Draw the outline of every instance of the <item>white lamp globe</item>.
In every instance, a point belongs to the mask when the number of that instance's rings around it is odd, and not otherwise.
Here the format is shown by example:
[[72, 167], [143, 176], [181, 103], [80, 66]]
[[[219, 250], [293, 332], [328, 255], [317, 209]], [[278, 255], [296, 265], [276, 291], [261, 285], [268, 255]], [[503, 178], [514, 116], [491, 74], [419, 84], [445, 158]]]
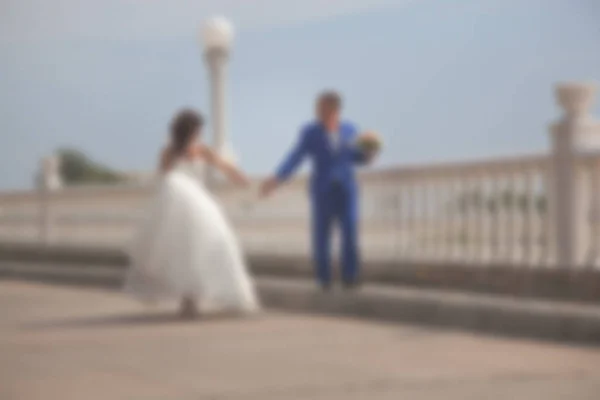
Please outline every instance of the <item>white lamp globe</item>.
[[206, 21], [202, 31], [202, 39], [207, 50], [218, 49], [225, 50], [229, 49], [233, 40], [234, 32], [233, 26], [225, 17], [212, 17]]

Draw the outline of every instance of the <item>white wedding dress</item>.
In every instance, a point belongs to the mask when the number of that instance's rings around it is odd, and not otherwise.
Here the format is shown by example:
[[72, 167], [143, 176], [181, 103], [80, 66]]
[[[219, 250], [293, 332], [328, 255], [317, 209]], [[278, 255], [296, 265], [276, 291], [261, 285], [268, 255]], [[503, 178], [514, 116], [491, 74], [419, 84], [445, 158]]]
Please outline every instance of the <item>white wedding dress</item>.
[[199, 310], [249, 312], [258, 310], [259, 304], [252, 280], [247, 270], [242, 252], [235, 235], [220, 206], [202, 183], [204, 164], [201, 160], [180, 159], [160, 180], [156, 192], [134, 242], [130, 254], [131, 266], [126, 279], [126, 291], [144, 300], [153, 302], [163, 299], [179, 299], [186, 297], [197, 299]]

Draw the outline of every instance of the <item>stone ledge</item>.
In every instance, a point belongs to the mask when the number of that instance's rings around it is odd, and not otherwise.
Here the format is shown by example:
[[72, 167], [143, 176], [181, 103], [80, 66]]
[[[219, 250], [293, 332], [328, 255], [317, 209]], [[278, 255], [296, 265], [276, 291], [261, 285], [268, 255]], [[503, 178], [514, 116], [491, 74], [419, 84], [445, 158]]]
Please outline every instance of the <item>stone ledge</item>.
[[99, 265], [121, 267], [128, 265], [128, 258], [126, 253], [122, 250], [110, 247], [73, 246], [55, 245], [46, 245], [19, 243], [0, 243], [0, 261], [35, 262], [35, 263], [68, 264], [91, 266]]
[[416, 289], [398, 286], [368, 285], [356, 294], [340, 292], [332, 295], [322, 294], [316, 291], [309, 282], [296, 280], [270, 279], [261, 279], [261, 291], [266, 304], [272, 307], [294, 311], [340, 314], [383, 321], [411, 323], [428, 326], [548, 340], [565, 341], [600, 345], [600, 307], [560, 302], [517, 299], [504, 296], [467, 293], [460, 293], [431, 289]]
[[[600, 345], [600, 307], [575, 303], [519, 299], [513, 297], [455, 292], [431, 289], [417, 289], [401, 286], [367, 285], [359, 292], [349, 293], [338, 291], [323, 293], [317, 290], [311, 281], [301, 279], [261, 278], [257, 281], [262, 300], [267, 307], [289, 311], [321, 313], [373, 319], [378, 321], [403, 322], [447, 328], [544, 339]], [[0, 263], [0, 279], [32, 280], [52, 283], [84, 285], [118, 290], [123, 280], [123, 271], [110, 267], [57, 266], [29, 264]]]
[[[579, 269], [575, 271], [539, 266], [522, 267], [518, 268], [500, 264], [470, 265], [450, 261], [446, 262], [416, 262], [408, 260], [389, 262], [365, 262], [363, 276], [366, 282], [400, 285], [407, 285], [415, 287], [458, 290], [489, 294], [491, 293], [517, 296], [525, 298], [545, 298], [559, 300], [572, 300], [596, 303], [600, 301], [600, 271], [592, 269]], [[9, 261], [75, 265], [82, 266], [112, 266], [120, 270], [128, 264], [128, 258], [123, 250], [112, 248], [61, 246], [41, 246], [34, 244], [18, 244], [0, 243], [0, 261]], [[269, 255], [253, 255], [247, 258], [255, 275], [260, 276], [291, 278], [305, 278], [312, 277], [312, 267], [309, 258]]]

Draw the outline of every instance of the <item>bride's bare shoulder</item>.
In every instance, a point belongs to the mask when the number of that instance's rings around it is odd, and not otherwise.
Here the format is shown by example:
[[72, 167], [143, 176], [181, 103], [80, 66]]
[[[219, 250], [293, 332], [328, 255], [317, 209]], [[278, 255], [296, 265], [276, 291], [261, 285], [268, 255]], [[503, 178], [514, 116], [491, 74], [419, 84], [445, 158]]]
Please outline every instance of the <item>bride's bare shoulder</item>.
[[211, 161], [214, 157], [212, 150], [203, 144], [200, 144], [195, 147], [194, 154], [197, 157], [206, 161]]
[[164, 170], [169, 168], [172, 162], [173, 158], [173, 152], [171, 147], [170, 146], [166, 146], [161, 149], [160, 156], [160, 168]]

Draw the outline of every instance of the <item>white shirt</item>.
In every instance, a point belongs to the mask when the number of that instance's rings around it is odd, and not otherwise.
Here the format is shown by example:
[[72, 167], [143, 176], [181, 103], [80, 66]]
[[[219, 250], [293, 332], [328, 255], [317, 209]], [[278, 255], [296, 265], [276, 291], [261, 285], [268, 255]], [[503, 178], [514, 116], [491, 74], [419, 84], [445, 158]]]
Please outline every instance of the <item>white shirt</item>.
[[330, 144], [333, 150], [336, 151], [339, 149], [340, 141], [340, 135], [339, 131], [334, 131], [336, 132], [327, 132], [327, 136]]

